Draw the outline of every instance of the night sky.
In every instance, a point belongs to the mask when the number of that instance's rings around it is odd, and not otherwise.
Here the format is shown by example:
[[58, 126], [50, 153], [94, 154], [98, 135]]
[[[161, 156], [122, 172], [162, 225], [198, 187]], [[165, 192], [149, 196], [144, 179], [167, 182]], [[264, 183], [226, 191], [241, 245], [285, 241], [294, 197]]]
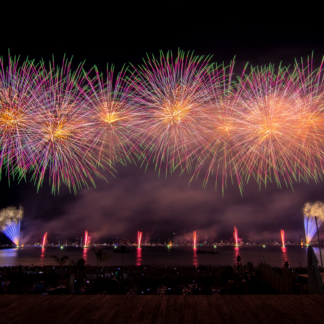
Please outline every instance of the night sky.
[[[303, 216], [301, 210], [305, 202], [323, 199], [324, 183], [299, 183], [294, 185], [294, 191], [289, 188], [278, 189], [275, 183], [260, 189], [253, 180], [244, 187], [243, 197], [236, 184], [229, 184], [223, 196], [220, 187], [215, 191], [213, 179], [204, 190], [201, 177], [188, 186], [190, 175], [176, 173], [165, 178], [163, 173], [159, 178], [152, 164], [146, 171], [138, 166], [130, 165], [126, 167], [118, 165], [116, 179], [107, 174], [108, 182], [98, 179], [95, 188], [84, 189], [75, 195], [65, 187], [61, 187], [59, 195], [52, 195], [50, 185], [45, 181], [39, 193], [30, 182], [18, 184], [12, 181], [8, 187], [8, 179], [4, 176], [0, 183], [0, 209], [12, 205], [24, 207], [25, 213], [22, 229], [24, 239], [31, 243], [40, 240], [46, 230], [49, 234], [49, 241], [73, 239], [83, 236], [84, 230], [90, 231], [94, 241], [101, 241], [125, 238], [135, 241], [137, 230], [143, 231], [144, 240], [164, 241], [173, 232], [184, 237], [192, 238], [192, 231], [197, 230], [198, 240], [203, 240], [206, 232], [210, 240], [231, 240], [234, 225], [238, 227], [239, 235], [242, 239], [254, 241], [280, 238], [280, 228], [285, 229], [287, 240], [299, 240], [303, 234]], [[217, 21], [217, 15], [192, 11], [185, 12], [181, 1], [177, 1], [167, 10], [154, 15], [125, 10], [108, 13], [106, 19], [91, 22], [82, 17], [73, 20], [68, 17], [41, 17], [49, 22], [44, 25], [30, 18], [20, 22], [22, 30], [18, 33], [10, 28], [1, 36], [0, 55], [6, 57], [9, 48], [12, 55], [20, 55], [22, 62], [26, 57], [48, 61], [54, 53], [56, 63], [60, 62], [65, 54], [73, 59], [75, 66], [86, 59], [85, 68], [89, 69], [94, 65], [104, 72], [107, 63], [115, 65], [117, 71], [126, 63], [139, 64], [146, 53], [158, 55], [159, 50], [194, 50], [196, 54], [207, 55], [212, 53], [215, 62], [228, 64], [236, 55], [235, 73], [239, 74], [248, 60], [254, 66], [272, 63], [293, 64], [295, 59], [306, 58], [314, 49], [314, 62], [317, 67], [324, 52], [324, 33], [314, 25], [300, 25], [264, 24], [261, 19], [257, 21], [232, 19], [226, 24]], [[4, 236], [0, 234], [0, 242], [5, 242]]]

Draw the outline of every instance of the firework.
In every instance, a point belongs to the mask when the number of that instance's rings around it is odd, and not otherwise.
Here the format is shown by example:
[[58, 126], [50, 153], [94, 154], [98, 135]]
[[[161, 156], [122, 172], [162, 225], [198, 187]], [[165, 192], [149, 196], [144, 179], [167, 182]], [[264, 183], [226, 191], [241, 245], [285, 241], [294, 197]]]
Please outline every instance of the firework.
[[281, 229], [281, 233], [280, 231], [281, 235], [282, 248], [283, 247], [285, 247], [285, 234], [284, 230]]
[[92, 146], [96, 147], [98, 156], [100, 161], [104, 160], [110, 166], [116, 162], [124, 164], [128, 161], [133, 161], [132, 154], [137, 151], [136, 146], [136, 139], [134, 130], [139, 123], [139, 114], [130, 102], [132, 95], [129, 85], [124, 81], [126, 72], [122, 70], [117, 76], [117, 80], [114, 80], [114, 72], [113, 68], [107, 70], [106, 79], [101, 75], [95, 66], [94, 71], [96, 75], [92, 80], [87, 76], [87, 81], [89, 85], [88, 90], [84, 92], [88, 108], [91, 110], [91, 117], [90, 122], [93, 133], [91, 137], [95, 140]]
[[18, 247], [20, 242], [20, 223], [23, 216], [23, 209], [21, 206], [18, 210], [14, 207], [8, 207], [0, 211], [0, 228], [3, 233]]
[[46, 244], [47, 238], [47, 232], [46, 232], [43, 237], [42, 248], [44, 249]]
[[[312, 179], [316, 182], [322, 179], [324, 152], [323, 140], [324, 134], [324, 92], [323, 61], [318, 69], [313, 69], [312, 57], [305, 63], [296, 63], [291, 71], [286, 67], [271, 65], [259, 68], [244, 69], [240, 77], [233, 78], [234, 61], [227, 67], [211, 63], [211, 57], [196, 56], [179, 50], [175, 58], [170, 51], [165, 55], [161, 52], [159, 58], [149, 57], [141, 66], [122, 70], [115, 79], [113, 68], [107, 69], [105, 77], [95, 68], [86, 73], [82, 64], [72, 72], [71, 61], [64, 60], [60, 68], [51, 62], [48, 68], [43, 62], [35, 65], [33, 61], [25, 61], [19, 68], [18, 60], [10, 58], [7, 68], [0, 58], [0, 170], [5, 170], [8, 176], [23, 178], [29, 173], [39, 189], [47, 175], [54, 193], [64, 184], [74, 191], [94, 183], [94, 177], [104, 178], [100, 170], [105, 169], [112, 173], [117, 163], [126, 164], [140, 158], [142, 164], [152, 161], [160, 172], [163, 163], [171, 173], [179, 166], [181, 172], [194, 170], [191, 180], [201, 172], [205, 173], [202, 185], [206, 186], [211, 176], [215, 175], [216, 183], [221, 179], [223, 192], [229, 178], [236, 180], [241, 191], [250, 178], [255, 178], [259, 186], [274, 181], [280, 186], [283, 180], [289, 187], [296, 181]], [[324, 219], [323, 208], [319, 206], [316, 216]]]
[[197, 242], [197, 238], [196, 231], [193, 231], [193, 247], [196, 248]]
[[320, 220], [324, 221], [324, 204], [321, 202], [318, 201], [312, 204], [311, 203], [307, 203], [304, 205], [303, 212], [306, 217], [316, 217]]
[[304, 217], [304, 224], [306, 240], [306, 244], [310, 244], [311, 241], [318, 229], [324, 221], [324, 204], [318, 201], [312, 204], [311, 203], [307, 203], [305, 204], [303, 209]]
[[[306, 240], [306, 244], [309, 245], [312, 239], [316, 233], [317, 231], [316, 221], [314, 217], [312, 217], [304, 216], [304, 224]], [[321, 225], [323, 221], [322, 220], [318, 220], [318, 226], [320, 226]]]
[[240, 119], [236, 126], [235, 141], [240, 152], [237, 156], [236, 165], [247, 181], [251, 175], [255, 177], [259, 184], [272, 180], [272, 175], [279, 186], [282, 177], [285, 182], [291, 184], [293, 180], [297, 180], [298, 175], [306, 177], [309, 171], [298, 155], [299, 143], [297, 136], [302, 124], [302, 103], [299, 99], [298, 86], [293, 74], [289, 74], [288, 69], [280, 66], [277, 71], [271, 64], [269, 67], [252, 69], [250, 74], [246, 74], [239, 81], [234, 105]]
[[63, 61], [62, 68], [56, 67], [53, 63], [46, 72], [46, 81], [34, 99], [34, 105], [37, 106], [37, 112], [31, 125], [32, 129], [32, 135], [29, 141], [30, 155], [34, 163], [34, 167], [32, 171], [32, 177], [39, 188], [43, 181], [46, 171], [48, 170], [50, 183], [52, 184], [52, 191], [54, 192], [59, 189], [61, 182], [65, 184], [75, 192], [83, 186], [88, 186], [88, 180], [94, 185], [93, 173], [96, 177], [104, 178], [97, 168], [101, 165], [95, 152], [95, 148], [93, 144], [92, 133], [93, 135], [91, 120], [92, 112], [86, 105], [82, 90], [83, 78], [82, 64], [73, 73], [71, 70], [71, 61]]
[[142, 234], [142, 232], [138, 231], [137, 238], [137, 244], [138, 248], [141, 248]]
[[88, 236], [88, 232], [86, 229], [84, 237], [84, 248], [87, 248], [89, 243], [88, 242], [89, 234]]
[[20, 177], [24, 176], [29, 169], [32, 162], [28, 153], [28, 139], [32, 135], [30, 125], [35, 113], [35, 107], [33, 104], [33, 97], [39, 90], [42, 83], [40, 77], [41, 73], [33, 63], [34, 62], [26, 61], [18, 68], [18, 59], [8, 56], [8, 65], [6, 68], [2, 58], [0, 58], [0, 177], [3, 169], [6, 169], [8, 177], [18, 175]]
[[142, 123], [139, 133], [140, 142], [144, 159], [148, 163], [152, 160], [155, 164], [156, 168], [160, 170], [163, 160], [166, 164], [166, 173], [169, 166], [171, 173], [178, 164], [183, 168], [189, 168], [192, 160], [197, 155], [206, 121], [204, 108], [213, 93], [213, 85], [210, 81], [210, 72], [212, 68], [209, 57], [195, 56], [189, 53], [186, 55], [183, 51], [179, 51], [175, 59], [169, 51], [165, 56], [161, 51], [159, 59], [149, 57], [145, 63], [133, 72], [130, 82], [135, 91], [132, 102], [137, 106], [141, 113]]
[[234, 225], [234, 232], [233, 233], [235, 245], [237, 248], [238, 244], [238, 231], [236, 227]]

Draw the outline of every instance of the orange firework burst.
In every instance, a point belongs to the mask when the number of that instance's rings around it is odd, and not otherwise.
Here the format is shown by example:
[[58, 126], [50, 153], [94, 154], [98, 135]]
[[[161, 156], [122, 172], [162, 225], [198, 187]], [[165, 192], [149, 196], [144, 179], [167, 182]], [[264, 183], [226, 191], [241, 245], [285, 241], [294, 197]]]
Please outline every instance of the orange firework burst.
[[113, 69], [107, 71], [107, 80], [106, 82], [95, 67], [96, 77], [91, 80], [87, 78], [89, 86], [89, 90], [84, 93], [87, 100], [87, 105], [92, 112], [90, 122], [94, 140], [93, 144], [96, 148], [98, 152], [99, 160], [103, 160], [110, 165], [119, 162], [125, 165], [127, 161], [133, 161], [132, 152], [136, 155], [137, 151], [136, 144], [136, 134], [133, 130], [139, 122], [139, 115], [134, 108], [129, 102], [131, 97], [129, 86], [124, 81], [124, 72], [122, 71], [117, 75], [117, 80], [113, 80]]
[[27, 61], [23, 63], [22, 67], [18, 68], [18, 60], [9, 58], [9, 63], [6, 69], [0, 57], [0, 145], [1, 149], [0, 154], [0, 176], [3, 166], [7, 171], [8, 177], [11, 175], [15, 176], [18, 172], [20, 177], [24, 176], [30, 166], [30, 160], [26, 150], [28, 146], [28, 140], [30, 133], [29, 125], [34, 108], [31, 103], [32, 96], [38, 90], [40, 85], [39, 78], [40, 74], [32, 62]]
[[191, 162], [196, 156], [201, 145], [203, 130], [205, 126], [205, 108], [213, 92], [213, 84], [210, 80], [210, 72], [214, 66], [209, 63], [209, 56], [206, 59], [179, 51], [177, 56], [174, 60], [171, 51], [166, 54], [160, 53], [160, 59], [150, 58], [132, 74], [131, 83], [135, 90], [133, 102], [141, 107], [142, 121], [142, 126], [140, 130], [141, 145], [143, 150], [142, 155], [148, 163], [151, 159], [155, 162], [156, 168], [160, 169], [163, 161], [166, 162], [166, 169], [170, 166], [170, 173], [179, 165], [183, 168], [190, 168]]
[[241, 117], [237, 122], [238, 131], [234, 139], [240, 152], [236, 155], [240, 157], [235, 161], [247, 181], [252, 174], [259, 183], [270, 181], [273, 175], [276, 182], [280, 185], [281, 176], [286, 183], [292, 184], [293, 180], [297, 181], [301, 177], [306, 179], [318, 172], [318, 166], [314, 165], [314, 146], [311, 139], [314, 128], [314, 122], [318, 117], [318, 111], [311, 110], [309, 105], [305, 105], [305, 97], [301, 91], [300, 82], [294, 73], [290, 74], [287, 68], [279, 67], [277, 74], [271, 64], [268, 68], [254, 69], [238, 83], [236, 100], [234, 106], [241, 112]]
[[216, 185], [221, 174], [222, 184], [222, 190], [226, 185], [228, 173], [230, 176], [235, 175], [237, 179], [240, 189], [242, 185], [240, 174], [236, 164], [236, 160], [238, 152], [236, 149], [237, 144], [235, 139], [240, 130], [239, 122], [242, 117], [240, 112], [236, 109], [234, 104], [235, 100], [233, 93], [233, 89], [231, 81], [234, 61], [229, 65], [228, 69], [224, 67], [219, 70], [214, 70], [212, 74], [216, 73], [217, 77], [211, 77], [214, 85], [213, 93], [209, 101], [204, 110], [204, 120], [205, 126], [202, 135], [203, 139], [201, 149], [197, 157], [197, 162], [194, 175], [198, 174], [202, 169], [206, 171], [204, 182], [205, 187], [210, 176], [214, 174], [216, 179]]

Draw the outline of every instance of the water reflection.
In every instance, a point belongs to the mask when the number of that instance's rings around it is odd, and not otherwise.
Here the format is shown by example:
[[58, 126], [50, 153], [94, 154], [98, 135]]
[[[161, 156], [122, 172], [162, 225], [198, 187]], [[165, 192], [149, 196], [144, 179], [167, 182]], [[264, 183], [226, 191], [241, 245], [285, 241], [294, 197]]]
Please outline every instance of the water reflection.
[[232, 264], [237, 264], [238, 258], [239, 254], [240, 256], [239, 251], [239, 247], [234, 247], [234, 263]]
[[283, 264], [284, 266], [285, 262], [288, 262], [289, 265], [289, 260], [287, 252], [287, 248], [285, 247], [281, 247], [282, 255]]
[[17, 248], [13, 248], [11, 249], [1, 249], [0, 252], [0, 257], [7, 257], [12, 258], [13, 256], [13, 258], [17, 256], [18, 249]]
[[83, 249], [83, 253], [82, 257], [86, 262], [87, 264], [87, 257], [88, 249], [86, 248]]
[[198, 260], [197, 253], [197, 249], [195, 246], [193, 249], [193, 264], [197, 269], [198, 265]]
[[42, 248], [41, 250], [40, 261], [40, 265], [43, 266], [44, 264], [45, 250], [45, 248]]
[[142, 248], [137, 248], [136, 251], [136, 258], [135, 265], [138, 266], [142, 265]]

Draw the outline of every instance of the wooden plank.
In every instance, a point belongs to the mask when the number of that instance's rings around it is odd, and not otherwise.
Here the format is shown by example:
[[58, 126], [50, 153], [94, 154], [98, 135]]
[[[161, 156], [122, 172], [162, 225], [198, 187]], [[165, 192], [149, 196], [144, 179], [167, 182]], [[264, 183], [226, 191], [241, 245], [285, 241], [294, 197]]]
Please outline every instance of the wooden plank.
[[245, 296], [239, 296], [233, 295], [229, 296], [214, 296], [217, 298], [223, 297], [221, 298], [227, 297], [231, 300], [228, 304], [229, 308], [230, 306], [232, 310], [232, 312], [236, 314], [237, 319], [236, 319], [238, 323], [247, 323], [251, 324], [255, 323], [259, 323], [259, 321], [255, 315], [250, 306], [246, 301]]
[[36, 323], [40, 322], [55, 323], [112, 323], [116, 324], [143, 323], [157, 323], [161, 324], [168, 323], [232, 323], [277, 323], [281, 322], [294, 323], [321, 322], [324, 317], [324, 296], [308, 295], [294, 295], [216, 296], [111, 296], [40, 296], [2, 295], [0, 299], [0, 312], [1, 320], [5, 323]]
[[143, 315], [145, 315], [145, 308], [147, 301], [145, 297], [146, 296], [128, 296], [130, 301], [132, 301], [133, 305], [130, 318], [128, 323], [133, 323], [131, 324], [138, 323], [139, 323], [139, 319], [143, 318]]
[[186, 324], [190, 324], [199, 323], [199, 320], [196, 308], [196, 301], [195, 296], [184, 296], [185, 300], [184, 315], [184, 323]]
[[113, 298], [111, 298], [115, 296], [105, 296], [102, 302], [104, 304], [103, 305], [102, 309], [98, 312], [97, 316], [93, 319], [93, 323], [109, 323], [112, 316], [115, 314], [116, 310], [115, 304], [113, 302]]
[[[287, 311], [286, 313], [283, 309], [278, 308], [278, 302], [281, 306], [282, 304], [281, 295], [277, 295], [275, 299], [271, 298], [270, 299], [268, 295], [258, 295], [257, 298], [258, 303], [260, 303], [258, 307], [259, 307], [259, 312], [263, 313], [265, 316], [264, 321], [271, 321], [274, 323], [283, 321], [283, 320], [288, 323], [293, 323], [293, 320], [292, 320], [290, 315], [287, 315]], [[248, 303], [248, 298], [247, 301]]]

